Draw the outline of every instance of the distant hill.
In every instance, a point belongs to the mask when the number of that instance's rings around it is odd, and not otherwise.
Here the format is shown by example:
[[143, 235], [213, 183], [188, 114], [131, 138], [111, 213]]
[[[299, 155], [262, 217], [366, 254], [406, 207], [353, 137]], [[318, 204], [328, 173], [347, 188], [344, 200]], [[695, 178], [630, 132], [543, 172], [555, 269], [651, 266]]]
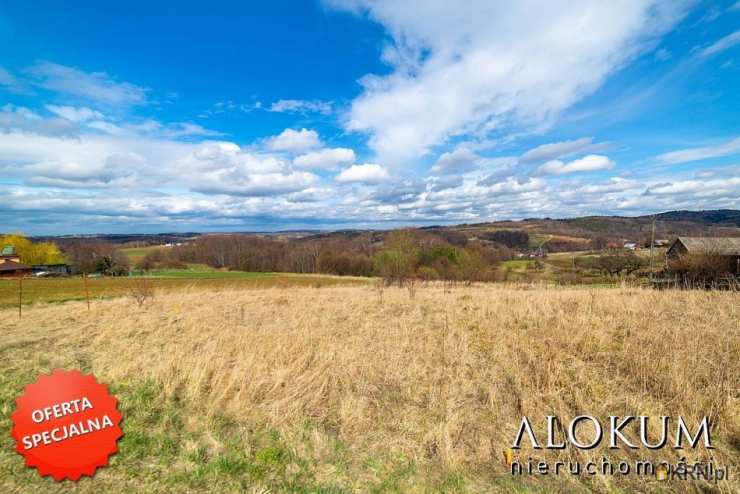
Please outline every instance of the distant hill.
[[[421, 234], [437, 235], [454, 245], [463, 244], [469, 240], [501, 242], [501, 238], [518, 238], [506, 232], [522, 232], [528, 235], [530, 248], [545, 248], [550, 251], [584, 250], [608, 242], [634, 242], [645, 245], [652, 236], [652, 215], [634, 217], [606, 216], [590, 216], [564, 219], [538, 218], [443, 226], [425, 226], [414, 228]], [[704, 211], [672, 211], [656, 214], [656, 239], [672, 240], [679, 236], [707, 236], [740, 237], [740, 210], [708, 210]], [[75, 239], [104, 241], [128, 247], [139, 247], [169, 243], [186, 242], [205, 234], [192, 232], [185, 233], [73, 235], [58, 237], [33, 237], [34, 240], [55, 241], [61, 244]], [[352, 241], [368, 235], [372, 243], [382, 242], [386, 231], [380, 230], [288, 230], [280, 232], [236, 232], [231, 234], [255, 235], [285, 241], [316, 240], [330, 242], [334, 240]], [[219, 235], [217, 232], [206, 235]]]
[[730, 210], [726, 209], [724, 210], [690, 211], [672, 211], [658, 214], [656, 219], [671, 221], [686, 221], [720, 225], [725, 224], [740, 227], [740, 211], [736, 210]]

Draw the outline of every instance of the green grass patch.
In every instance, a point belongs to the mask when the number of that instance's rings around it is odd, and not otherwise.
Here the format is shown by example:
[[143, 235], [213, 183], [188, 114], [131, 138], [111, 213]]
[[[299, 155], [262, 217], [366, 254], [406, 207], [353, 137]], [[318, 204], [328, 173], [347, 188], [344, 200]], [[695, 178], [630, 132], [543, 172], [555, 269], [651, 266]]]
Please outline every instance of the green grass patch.
[[[347, 284], [370, 283], [371, 279], [317, 275], [306, 275], [286, 273], [259, 273], [224, 271], [175, 270], [157, 270], [148, 275], [154, 290], [174, 290], [190, 288], [257, 288], [307, 286], [315, 287]], [[81, 277], [69, 277], [67, 278], [27, 278], [22, 281], [22, 303], [26, 305], [36, 303], [57, 303], [75, 300], [86, 300], [85, 280]], [[127, 295], [134, 281], [131, 277], [102, 277], [87, 279], [87, 289], [91, 300], [103, 299]], [[19, 284], [17, 280], [0, 279], [0, 308], [17, 306], [19, 298]]]
[[120, 251], [123, 255], [127, 257], [130, 263], [135, 264], [143, 258], [149, 253], [153, 251], [161, 249], [165, 249], [166, 247], [159, 245], [142, 247], [132, 248], [128, 248], [120, 249]]

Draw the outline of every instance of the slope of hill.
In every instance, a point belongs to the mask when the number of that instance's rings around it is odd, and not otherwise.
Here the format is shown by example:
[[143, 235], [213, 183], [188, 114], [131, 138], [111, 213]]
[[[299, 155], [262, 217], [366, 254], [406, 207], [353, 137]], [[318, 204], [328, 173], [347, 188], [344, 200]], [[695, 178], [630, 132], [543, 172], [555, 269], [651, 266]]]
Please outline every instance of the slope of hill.
[[668, 221], [687, 221], [701, 223], [720, 225], [731, 225], [740, 227], [740, 211], [736, 210], [718, 210], [696, 211], [687, 211], [673, 211], [662, 213], [657, 215], [657, 219]]

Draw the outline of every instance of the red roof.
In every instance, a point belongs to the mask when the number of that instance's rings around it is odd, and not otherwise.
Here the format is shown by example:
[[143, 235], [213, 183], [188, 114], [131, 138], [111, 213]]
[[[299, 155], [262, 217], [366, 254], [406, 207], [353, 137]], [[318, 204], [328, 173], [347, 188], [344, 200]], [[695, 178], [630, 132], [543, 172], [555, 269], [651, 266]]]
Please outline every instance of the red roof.
[[0, 264], [0, 271], [24, 271], [28, 270], [29, 271], [33, 269], [32, 267], [24, 264], [12, 261], [6, 261]]

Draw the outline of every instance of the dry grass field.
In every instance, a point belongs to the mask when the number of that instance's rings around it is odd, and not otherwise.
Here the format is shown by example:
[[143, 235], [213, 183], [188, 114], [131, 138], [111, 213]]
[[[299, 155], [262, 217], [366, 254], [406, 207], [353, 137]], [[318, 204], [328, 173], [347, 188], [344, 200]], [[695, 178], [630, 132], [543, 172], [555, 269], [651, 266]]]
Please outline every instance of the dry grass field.
[[[740, 293], [655, 291], [633, 288], [599, 289], [493, 285], [445, 288], [440, 285], [408, 289], [353, 286], [236, 289], [220, 288], [162, 291], [141, 310], [127, 297], [96, 301], [89, 312], [83, 302], [32, 306], [20, 320], [12, 309], [0, 309], [0, 492], [590, 492], [740, 492]], [[580, 460], [590, 458], [670, 460], [708, 459], [731, 468], [731, 480], [718, 483], [685, 480], [659, 481], [650, 476], [512, 476], [501, 460], [524, 414], [542, 432], [546, 414], [570, 418], [582, 413], [605, 418], [610, 415], [682, 416], [693, 425], [704, 415], [711, 417], [714, 449], [609, 450], [602, 446], [590, 451], [533, 452], [527, 445], [515, 457]], [[59, 486], [25, 468], [9, 434], [13, 398], [40, 373], [59, 367], [92, 371], [118, 395], [124, 418], [120, 453], [94, 478]]]

